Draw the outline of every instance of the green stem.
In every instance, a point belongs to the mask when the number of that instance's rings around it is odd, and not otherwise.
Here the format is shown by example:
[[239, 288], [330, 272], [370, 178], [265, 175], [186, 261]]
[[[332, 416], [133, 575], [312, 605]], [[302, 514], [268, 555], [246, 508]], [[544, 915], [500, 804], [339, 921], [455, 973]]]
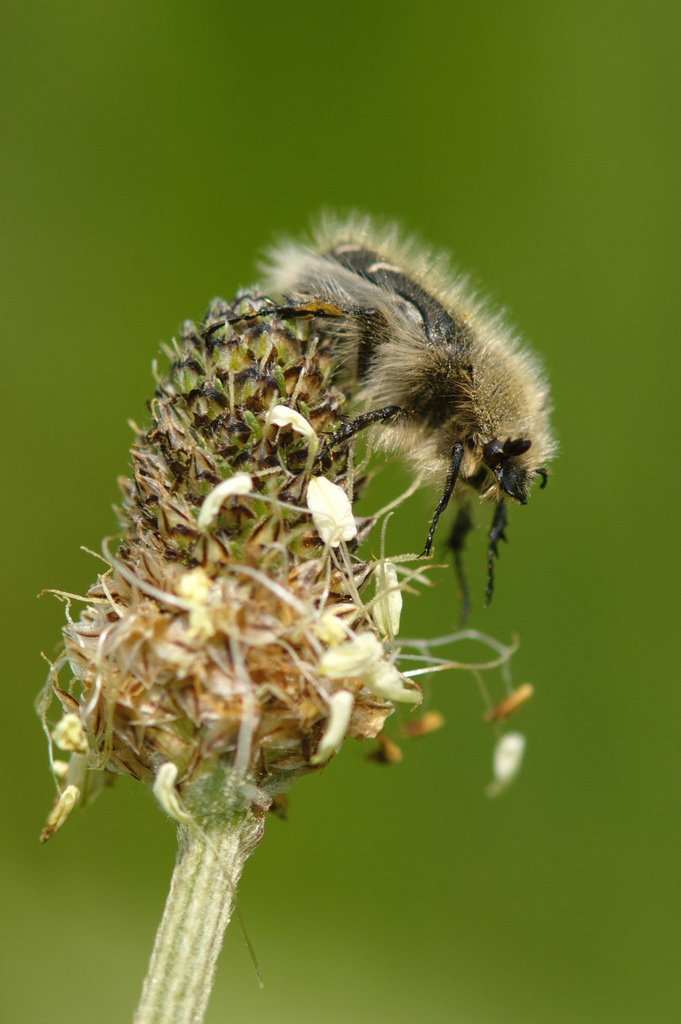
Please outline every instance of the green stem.
[[158, 931], [134, 1024], [202, 1024], [212, 987], [216, 963], [226, 929], [235, 906], [236, 886], [246, 859], [259, 843], [263, 830], [263, 811], [242, 810], [229, 817], [209, 817], [200, 827], [181, 825], [178, 830], [179, 851], [165, 908]]

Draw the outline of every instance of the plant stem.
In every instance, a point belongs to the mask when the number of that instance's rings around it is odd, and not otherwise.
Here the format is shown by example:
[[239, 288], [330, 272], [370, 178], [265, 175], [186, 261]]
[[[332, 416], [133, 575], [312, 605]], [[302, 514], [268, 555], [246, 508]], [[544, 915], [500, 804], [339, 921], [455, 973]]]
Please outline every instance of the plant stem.
[[263, 813], [249, 809], [234, 813], [229, 817], [210, 817], [202, 822], [201, 827], [180, 825], [178, 829], [178, 855], [164, 912], [158, 931], [134, 1024], [199, 1024], [203, 1021], [211, 991], [217, 958], [222, 945], [224, 934], [235, 906], [236, 886], [246, 859], [259, 843], [263, 830]]

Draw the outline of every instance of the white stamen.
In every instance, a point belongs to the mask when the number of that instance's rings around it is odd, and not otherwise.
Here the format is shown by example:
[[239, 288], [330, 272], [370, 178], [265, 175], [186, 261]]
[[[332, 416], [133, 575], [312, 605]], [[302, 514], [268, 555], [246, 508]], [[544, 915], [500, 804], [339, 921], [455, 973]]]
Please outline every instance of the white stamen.
[[213, 616], [208, 609], [202, 608], [198, 608], [191, 612], [189, 616], [189, 627], [187, 631], [187, 639], [202, 643], [211, 640], [219, 630]]
[[205, 641], [211, 639], [217, 631], [215, 623], [208, 604], [208, 599], [214, 582], [211, 578], [200, 566], [184, 573], [177, 585], [177, 593], [193, 607], [189, 617], [188, 637], [199, 641]]
[[383, 562], [377, 571], [376, 576], [376, 587], [377, 599], [373, 608], [373, 617], [380, 632], [385, 637], [393, 637], [398, 633], [399, 629], [402, 606], [402, 595], [398, 587], [398, 578], [395, 566], [389, 562]]
[[74, 785], [69, 785], [65, 789], [59, 796], [54, 805], [47, 818], [45, 831], [48, 837], [58, 830], [64, 823], [69, 815], [80, 799], [80, 790]]
[[238, 473], [226, 479], [216, 486], [205, 498], [200, 510], [197, 522], [199, 530], [204, 531], [216, 519], [225, 500], [229, 497], [248, 494], [253, 490], [253, 482], [251, 476], [246, 473]]
[[314, 763], [319, 764], [329, 759], [340, 747], [347, 731], [354, 702], [354, 696], [351, 692], [341, 689], [330, 695], [329, 700], [329, 714], [326, 727], [316, 752], [310, 760]]
[[318, 638], [331, 647], [336, 645], [347, 639], [348, 631], [336, 615], [326, 612], [320, 618], [313, 626], [314, 631]]
[[343, 541], [352, 540], [358, 533], [350, 502], [345, 492], [340, 486], [323, 477], [310, 478], [307, 493], [307, 504], [311, 512], [314, 525], [325, 544], [336, 547]]
[[524, 735], [517, 732], [509, 732], [502, 736], [496, 745], [493, 757], [493, 766], [494, 780], [487, 788], [487, 795], [492, 796], [498, 795], [508, 787], [517, 775], [520, 769], [524, 754], [526, 742]]
[[183, 807], [178, 793], [174, 786], [178, 772], [176, 765], [172, 762], [165, 762], [158, 769], [153, 785], [153, 793], [159, 803], [169, 816], [180, 823], [189, 824], [194, 820]]
[[213, 581], [209, 575], [200, 566], [184, 573], [180, 578], [177, 585], [177, 593], [189, 603], [198, 606], [205, 604], [211, 588], [213, 585]]
[[318, 440], [316, 432], [312, 426], [300, 413], [295, 410], [283, 405], [276, 405], [267, 412], [266, 419], [266, 425], [289, 426], [295, 431], [305, 437], [316, 442]]
[[373, 633], [363, 633], [351, 640], [343, 642], [324, 652], [320, 661], [319, 670], [321, 674], [334, 679], [353, 677], [359, 679], [370, 692], [386, 700], [416, 704], [421, 702], [421, 693], [417, 688], [407, 686], [405, 679], [393, 665], [386, 660], [383, 645]]
[[369, 691], [382, 698], [394, 702], [402, 702], [417, 705], [421, 703], [422, 697], [420, 690], [410, 686], [405, 686], [405, 679], [394, 666], [385, 659], [370, 668], [368, 672], [362, 676], [362, 681]]
[[384, 657], [384, 649], [377, 637], [372, 633], [364, 633], [351, 640], [347, 640], [324, 652], [320, 661], [319, 670], [321, 674], [333, 679], [340, 679], [348, 677], [358, 677], [362, 678], [378, 660]]
[[77, 714], [70, 712], [63, 716], [53, 729], [52, 736], [57, 747], [62, 750], [84, 754], [88, 750], [86, 735], [82, 722]]

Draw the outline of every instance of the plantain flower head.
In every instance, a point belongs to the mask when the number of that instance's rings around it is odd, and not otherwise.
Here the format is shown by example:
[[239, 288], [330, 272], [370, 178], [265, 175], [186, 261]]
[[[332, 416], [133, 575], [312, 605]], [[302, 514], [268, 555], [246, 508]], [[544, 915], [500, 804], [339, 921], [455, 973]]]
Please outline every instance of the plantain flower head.
[[[135, 435], [130, 479], [124, 479], [119, 538], [105, 543], [106, 569], [88, 591], [80, 618], [67, 616], [63, 655], [53, 667], [40, 705], [53, 744], [72, 753], [68, 771], [58, 769], [58, 797], [44, 837], [58, 829], [74, 803], [102, 787], [92, 781], [119, 772], [151, 784], [166, 809], [175, 807], [172, 796], [219, 762], [258, 794], [264, 805], [295, 778], [326, 764], [346, 738], [376, 738], [397, 701], [418, 705], [421, 691], [400, 674], [381, 641], [398, 623], [400, 596], [395, 567], [357, 558], [356, 549], [374, 522], [355, 518], [351, 504], [364, 487], [350, 460], [348, 445], [327, 446], [324, 439], [340, 426], [346, 395], [332, 382], [333, 362], [329, 341], [299, 321], [254, 316], [231, 324], [243, 307], [216, 300], [200, 328], [187, 324], [150, 404], [151, 425]], [[64, 713], [57, 726], [47, 725], [48, 704], [56, 692]], [[362, 597], [372, 577], [377, 581], [373, 618]]]

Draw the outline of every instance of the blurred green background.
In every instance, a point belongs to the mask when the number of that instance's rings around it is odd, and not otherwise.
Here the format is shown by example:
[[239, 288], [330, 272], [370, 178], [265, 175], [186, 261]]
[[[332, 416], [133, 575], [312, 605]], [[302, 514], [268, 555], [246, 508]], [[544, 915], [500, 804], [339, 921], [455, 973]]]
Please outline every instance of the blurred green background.
[[[680, 1020], [679, 963], [678, 559], [677, 362], [679, 343], [678, 65], [680, 8], [676, 3], [550, 2], [395, 4], [104, 2], [5, 0], [0, 17], [3, 91], [2, 232], [4, 518], [5, 740], [1, 985], [4, 1020], [17, 1024], [128, 1021], [135, 1005], [174, 859], [174, 831], [143, 787], [124, 778], [43, 848], [36, 841], [53, 792], [33, 699], [46, 674], [38, 653], [56, 650], [64, 611], [42, 588], [86, 589], [97, 568], [78, 546], [96, 548], [113, 527], [118, 475], [126, 472], [130, 417], [142, 422], [152, 386], [150, 363], [184, 318], [201, 316], [209, 300], [255, 280], [257, 254], [280, 232], [299, 233], [321, 207], [360, 209], [398, 219], [471, 271], [542, 352], [553, 382], [561, 454], [548, 489], [514, 514], [491, 610], [477, 607], [471, 623], [504, 641], [520, 633], [513, 679], [533, 682], [537, 695], [513, 723], [529, 737], [524, 773], [502, 800], [486, 800], [493, 736], [469, 675], [441, 676], [431, 698], [448, 720], [441, 732], [406, 745], [403, 764], [382, 768], [365, 761], [366, 748], [349, 744], [327, 770], [293, 789], [288, 823], [270, 819], [264, 842], [245, 870], [240, 899], [267, 985], [261, 993], [236, 928], [228, 936], [207, 1021], [443, 1021], [467, 1024], [653, 1024]], [[412, 602], [405, 630], [427, 636], [451, 631], [456, 607], [454, 584], [446, 573], [439, 588]], [[433, 495], [421, 495], [392, 518], [389, 550], [413, 550], [432, 510]], [[468, 568], [480, 598], [483, 552], [477, 538]]]

